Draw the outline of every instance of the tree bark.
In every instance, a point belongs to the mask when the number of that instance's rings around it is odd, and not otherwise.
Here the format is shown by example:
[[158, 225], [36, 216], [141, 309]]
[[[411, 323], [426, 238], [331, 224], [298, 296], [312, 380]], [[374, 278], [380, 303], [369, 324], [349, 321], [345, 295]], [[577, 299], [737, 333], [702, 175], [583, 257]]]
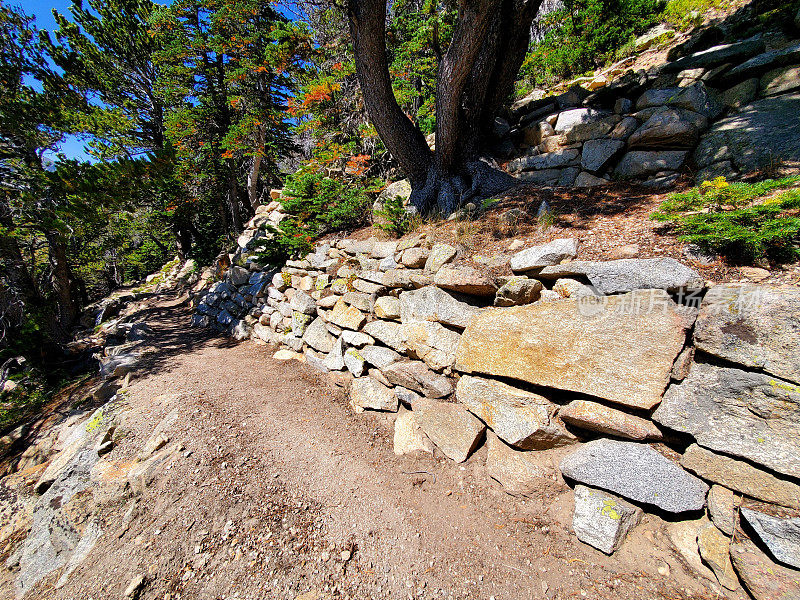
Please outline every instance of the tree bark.
[[436, 109], [436, 150], [432, 155], [421, 133], [401, 111], [394, 97], [389, 76], [385, 42], [386, 3], [381, 0], [350, 0], [348, 6], [350, 29], [354, 45], [357, 73], [368, 113], [385, 145], [409, 177], [412, 187], [411, 201], [421, 213], [437, 210], [447, 215], [468, 201], [488, 197], [518, 184], [517, 180], [479, 160], [497, 113], [510, 94], [530, 41], [530, 25], [543, 0], [461, 0], [451, 42], [441, 59], [437, 76]]
[[253, 212], [257, 209], [259, 204], [258, 183], [261, 164], [263, 160], [263, 150], [265, 142], [264, 137], [264, 131], [263, 127], [259, 127], [257, 144], [258, 152], [254, 154], [251, 167], [248, 176], [247, 186], [248, 190], [248, 199]]
[[[8, 291], [22, 302], [25, 310], [29, 310], [35, 314], [43, 305], [43, 299], [27, 267], [16, 238], [0, 231], [0, 278], [7, 287]], [[0, 227], [5, 230], [12, 230], [14, 226], [10, 211], [7, 204], [0, 202]]]
[[72, 326], [76, 321], [80, 313], [80, 309], [75, 299], [76, 285], [67, 257], [66, 245], [60, 233], [56, 231], [46, 231], [45, 235], [49, 248], [49, 257], [51, 273], [51, 281], [53, 288], [55, 304], [55, 311], [50, 317], [54, 341], [61, 343], [66, 342], [69, 338], [69, 333]]
[[395, 98], [389, 74], [385, 40], [386, 0], [349, 0], [347, 11], [351, 36], [354, 46], [356, 69], [368, 114], [379, 135], [392, 155], [399, 163], [410, 179], [413, 187], [424, 185], [433, 157], [422, 133], [402, 111]]

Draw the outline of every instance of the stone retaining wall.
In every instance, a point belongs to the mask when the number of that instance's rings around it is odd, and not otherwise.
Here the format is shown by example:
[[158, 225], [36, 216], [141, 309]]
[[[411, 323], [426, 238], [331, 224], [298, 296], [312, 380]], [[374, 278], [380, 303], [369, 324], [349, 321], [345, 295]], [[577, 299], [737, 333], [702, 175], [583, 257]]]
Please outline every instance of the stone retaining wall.
[[[395, 453], [437, 451], [455, 462], [465, 461], [481, 444], [488, 443], [487, 472], [511, 494], [548, 493], [575, 483], [574, 531], [581, 540], [611, 554], [646, 511], [696, 528], [694, 550], [709, 568], [700, 573], [731, 589], [739, 586], [730, 564], [755, 598], [800, 597], [800, 520], [786, 517], [800, 505], [800, 289], [788, 286], [725, 284], [707, 289], [696, 271], [670, 258], [583, 262], [575, 240], [557, 240], [544, 246], [523, 249], [511, 258], [514, 276], [494, 277], [469, 264], [456, 248], [418, 236], [396, 241], [345, 239], [319, 246], [304, 259], [290, 261], [279, 271], [263, 271], [239, 254], [221, 282], [198, 285], [196, 326], [213, 326], [240, 339], [252, 338], [282, 346], [275, 358], [295, 358], [348, 382], [353, 410], [396, 412]], [[774, 595], [757, 573], [769, 567], [786, 596]], [[256, 218], [281, 219], [275, 209]], [[762, 549], [747, 542], [743, 531], [756, 540]]]
[[544, 185], [586, 187], [604, 184], [611, 180], [640, 180], [653, 187], [665, 187], [675, 182], [681, 170], [695, 171], [698, 182], [721, 175], [732, 178], [763, 168], [773, 167], [779, 162], [800, 163], [800, 40], [785, 40], [778, 46], [767, 46], [762, 38], [757, 38], [711, 47], [644, 71], [613, 71], [590, 83], [591, 92], [577, 85], [559, 96], [542, 97], [541, 91], [516, 103], [508, 113], [495, 121], [496, 155], [502, 160], [508, 160], [507, 169], [522, 180]]

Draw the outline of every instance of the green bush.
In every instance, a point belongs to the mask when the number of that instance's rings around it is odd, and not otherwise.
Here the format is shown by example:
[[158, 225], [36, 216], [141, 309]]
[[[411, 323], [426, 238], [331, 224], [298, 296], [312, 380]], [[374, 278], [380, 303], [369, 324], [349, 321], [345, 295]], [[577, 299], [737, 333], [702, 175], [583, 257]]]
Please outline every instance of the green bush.
[[397, 237], [401, 237], [413, 229], [413, 218], [404, 205], [403, 197], [396, 196], [395, 197], [386, 199], [383, 203], [383, 207], [375, 212], [376, 216], [384, 218], [386, 222], [377, 222], [373, 224], [380, 229]]
[[254, 249], [261, 263], [271, 265], [279, 264], [291, 257], [305, 254], [313, 250], [313, 241], [322, 235], [334, 231], [356, 228], [366, 223], [370, 201], [368, 194], [375, 186], [350, 184], [327, 177], [318, 172], [300, 171], [287, 179], [281, 200], [282, 210], [287, 215], [278, 227], [264, 226], [269, 235], [256, 243]]
[[763, 196], [773, 191], [788, 187], [800, 182], [800, 177], [796, 176], [777, 180], [768, 180], [754, 184], [738, 183], [729, 183], [723, 178], [719, 178], [683, 193], [671, 194], [668, 198], [652, 216], [654, 220], [673, 223], [681, 241], [698, 244], [703, 250], [717, 252], [737, 262], [750, 263], [766, 258], [781, 262], [793, 260], [799, 255], [796, 243], [800, 235], [800, 189], [790, 189], [763, 200]]
[[620, 49], [630, 43], [638, 35], [653, 27], [660, 19], [661, 3], [657, 0], [567, 0], [562, 8], [546, 15], [542, 24], [547, 31], [541, 41], [533, 44], [525, 60], [520, 73], [521, 88], [529, 88], [551, 84], [561, 80], [577, 76], [605, 65], [616, 58]]

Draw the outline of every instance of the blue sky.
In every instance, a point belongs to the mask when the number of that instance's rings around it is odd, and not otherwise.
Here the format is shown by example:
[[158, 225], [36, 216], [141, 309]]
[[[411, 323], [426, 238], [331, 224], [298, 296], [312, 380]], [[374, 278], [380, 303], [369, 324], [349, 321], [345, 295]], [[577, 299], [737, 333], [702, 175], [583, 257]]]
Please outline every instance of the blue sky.
[[[56, 25], [51, 12], [54, 8], [63, 14], [67, 14], [72, 1], [68, 0], [23, 0], [20, 2], [17, 0], [17, 4], [23, 9], [26, 14], [33, 15], [36, 19], [37, 28], [52, 31], [55, 29]], [[70, 136], [61, 144], [61, 150], [67, 157], [87, 160], [90, 158], [86, 153], [84, 148], [86, 144], [74, 136]]]

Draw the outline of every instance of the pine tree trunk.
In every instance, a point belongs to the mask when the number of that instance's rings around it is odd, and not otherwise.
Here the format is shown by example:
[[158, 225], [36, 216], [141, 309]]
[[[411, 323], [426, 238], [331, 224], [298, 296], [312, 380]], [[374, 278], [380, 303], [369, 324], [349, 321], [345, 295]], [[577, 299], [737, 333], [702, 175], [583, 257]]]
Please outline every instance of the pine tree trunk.
[[75, 297], [76, 287], [72, 272], [68, 262], [65, 242], [58, 232], [48, 231], [45, 235], [49, 248], [49, 257], [51, 273], [51, 280], [55, 303], [55, 310], [50, 316], [52, 333], [54, 341], [61, 343], [69, 339], [69, 333], [80, 313], [80, 309]]
[[450, 45], [440, 62], [437, 76], [436, 115], [437, 124], [435, 154], [429, 151], [422, 134], [402, 112], [394, 97], [389, 77], [385, 41], [386, 4], [383, 0], [349, 0], [348, 13], [355, 54], [357, 73], [368, 113], [384, 144], [409, 177], [412, 187], [411, 201], [421, 213], [439, 212], [449, 214], [466, 203], [495, 195], [517, 184], [517, 180], [479, 160], [484, 149], [496, 115], [513, 90], [513, 84], [528, 47], [531, 23], [543, 0], [476, 0], [459, 2], [459, 13]]

